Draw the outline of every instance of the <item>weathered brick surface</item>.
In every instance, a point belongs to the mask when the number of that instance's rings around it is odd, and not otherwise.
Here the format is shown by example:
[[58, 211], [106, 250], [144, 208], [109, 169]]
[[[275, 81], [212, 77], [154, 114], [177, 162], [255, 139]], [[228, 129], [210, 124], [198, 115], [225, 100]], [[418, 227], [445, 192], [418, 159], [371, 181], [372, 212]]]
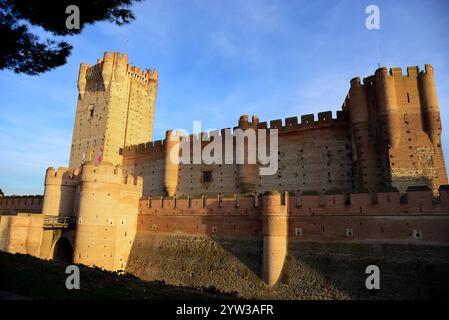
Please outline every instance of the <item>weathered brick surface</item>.
[[[343, 194], [333, 195], [318, 195], [286, 196], [284, 201], [288, 204], [285, 207], [289, 224], [288, 238], [294, 239], [340, 241], [367, 240], [413, 241], [424, 242], [449, 243], [449, 208], [445, 202], [432, 202], [430, 190], [416, 191], [412, 190], [407, 193], [407, 201], [400, 201], [399, 192], [372, 194], [357, 193], [349, 195], [347, 203], [344, 199], [348, 197]], [[210, 235], [226, 238], [261, 239], [262, 234], [263, 210], [262, 198], [236, 195], [232, 197], [209, 196], [197, 199], [184, 198], [182, 199], [151, 197], [139, 201], [138, 230], [158, 234], [168, 234], [174, 232], [189, 235]], [[296, 234], [298, 229], [302, 229], [300, 237]], [[351, 230], [351, 236], [347, 235], [347, 230]]]

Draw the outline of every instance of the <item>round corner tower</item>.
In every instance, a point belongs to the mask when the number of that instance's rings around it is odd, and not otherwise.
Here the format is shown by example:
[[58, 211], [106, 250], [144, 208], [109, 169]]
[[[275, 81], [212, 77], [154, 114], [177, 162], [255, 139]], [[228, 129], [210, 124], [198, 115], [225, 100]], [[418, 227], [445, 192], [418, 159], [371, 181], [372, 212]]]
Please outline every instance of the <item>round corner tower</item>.
[[275, 191], [265, 192], [263, 199], [262, 211], [263, 231], [263, 254], [262, 277], [263, 281], [270, 287], [276, 284], [281, 274], [287, 252], [288, 220], [287, 210], [285, 205], [282, 205], [280, 192]]
[[[132, 176], [124, 177], [120, 167], [107, 162], [102, 162], [97, 165], [91, 162], [87, 162], [82, 167], [80, 181], [80, 188], [78, 212], [78, 223], [76, 231], [74, 250], [74, 262], [89, 265], [95, 265], [110, 270], [116, 270], [122, 268], [124, 258], [117, 254], [122, 251], [119, 245], [122, 236], [119, 232], [121, 224], [119, 220], [125, 217], [137, 217], [138, 201], [142, 194], [142, 180], [140, 176], [136, 179]], [[130, 225], [131, 230], [135, 230], [135, 226]]]
[[73, 171], [66, 168], [61, 167], [56, 170], [52, 167], [49, 167], [46, 172], [44, 198], [42, 211], [44, 215], [65, 216], [73, 216], [76, 196], [79, 183], [79, 175], [78, 170]]

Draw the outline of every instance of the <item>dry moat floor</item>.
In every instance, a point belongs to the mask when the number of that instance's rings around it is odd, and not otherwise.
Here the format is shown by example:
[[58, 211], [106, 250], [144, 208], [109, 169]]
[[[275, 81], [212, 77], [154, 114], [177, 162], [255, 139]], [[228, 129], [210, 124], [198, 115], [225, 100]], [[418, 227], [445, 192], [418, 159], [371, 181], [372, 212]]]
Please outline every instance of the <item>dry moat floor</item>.
[[[133, 255], [138, 258], [129, 269], [147, 282], [129, 274], [122, 275], [98, 269], [80, 266], [80, 290], [68, 290], [65, 286], [67, 277], [65, 264], [41, 260], [27, 255], [0, 253], [0, 300], [21, 298], [36, 299], [183, 299], [282, 299], [290, 300], [329, 299], [440, 299], [449, 300], [449, 247], [445, 246], [375, 244], [371, 243], [360, 244], [291, 242], [282, 275], [277, 285], [269, 290], [264, 289], [259, 275], [261, 255], [254, 242], [234, 241], [221, 242], [203, 238], [179, 237], [156, 238], [146, 237], [146, 246], [138, 246]], [[365, 283], [367, 275], [364, 271], [368, 265], [377, 265], [380, 269], [380, 290], [367, 290]]]
[[130, 299], [230, 299], [232, 296], [219, 293], [213, 288], [203, 290], [169, 285], [158, 281], [143, 281], [130, 275], [120, 275], [116, 273], [104, 271], [97, 268], [90, 268], [80, 265], [80, 290], [68, 290], [65, 286], [66, 279], [69, 275], [65, 273], [66, 265], [61, 263], [41, 260], [27, 255], [0, 252], [0, 299]]

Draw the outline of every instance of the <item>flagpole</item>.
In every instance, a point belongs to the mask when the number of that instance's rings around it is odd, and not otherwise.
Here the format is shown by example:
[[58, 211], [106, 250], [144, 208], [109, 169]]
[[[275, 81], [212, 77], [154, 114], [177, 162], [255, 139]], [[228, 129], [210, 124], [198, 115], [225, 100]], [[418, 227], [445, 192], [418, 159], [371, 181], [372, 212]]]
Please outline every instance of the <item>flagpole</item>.
[[377, 56], [378, 64], [378, 68], [380, 68], [380, 41], [381, 40], [377, 39]]

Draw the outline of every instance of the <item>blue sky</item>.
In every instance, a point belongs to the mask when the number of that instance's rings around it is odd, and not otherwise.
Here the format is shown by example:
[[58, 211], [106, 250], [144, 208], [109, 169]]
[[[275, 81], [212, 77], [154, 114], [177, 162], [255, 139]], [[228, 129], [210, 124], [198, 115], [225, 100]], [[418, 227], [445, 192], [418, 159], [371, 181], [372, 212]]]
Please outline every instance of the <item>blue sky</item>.
[[[68, 162], [77, 96], [76, 86], [79, 64], [83, 62], [92, 63], [106, 51], [127, 52], [131, 63], [142, 68], [157, 68], [159, 72], [159, 88], [156, 106], [154, 139], [162, 139], [167, 128], [183, 128], [191, 130], [193, 119], [202, 121], [203, 129], [233, 127], [241, 114], [258, 115], [262, 121], [329, 110], [338, 111], [349, 88], [349, 80], [356, 76], [367, 76], [375, 71], [378, 62], [377, 45], [379, 40], [381, 65], [403, 67], [417, 65], [422, 69], [425, 63], [431, 63], [434, 67], [443, 125], [443, 147], [449, 157], [449, 116], [446, 110], [449, 104], [449, 17], [449, 2], [445, 0], [437, 1], [305, 1], [283, 0], [274, 1], [252, 0], [148, 0], [133, 7], [138, 19], [130, 25], [119, 27], [106, 22], [87, 27], [81, 35], [69, 39], [75, 48], [66, 65], [37, 77], [18, 75], [8, 71], [0, 71], [0, 188], [7, 194], [43, 194], [45, 169], [49, 166], [66, 166]], [[365, 9], [370, 3], [380, 7], [381, 30], [369, 30], [365, 28]]]

